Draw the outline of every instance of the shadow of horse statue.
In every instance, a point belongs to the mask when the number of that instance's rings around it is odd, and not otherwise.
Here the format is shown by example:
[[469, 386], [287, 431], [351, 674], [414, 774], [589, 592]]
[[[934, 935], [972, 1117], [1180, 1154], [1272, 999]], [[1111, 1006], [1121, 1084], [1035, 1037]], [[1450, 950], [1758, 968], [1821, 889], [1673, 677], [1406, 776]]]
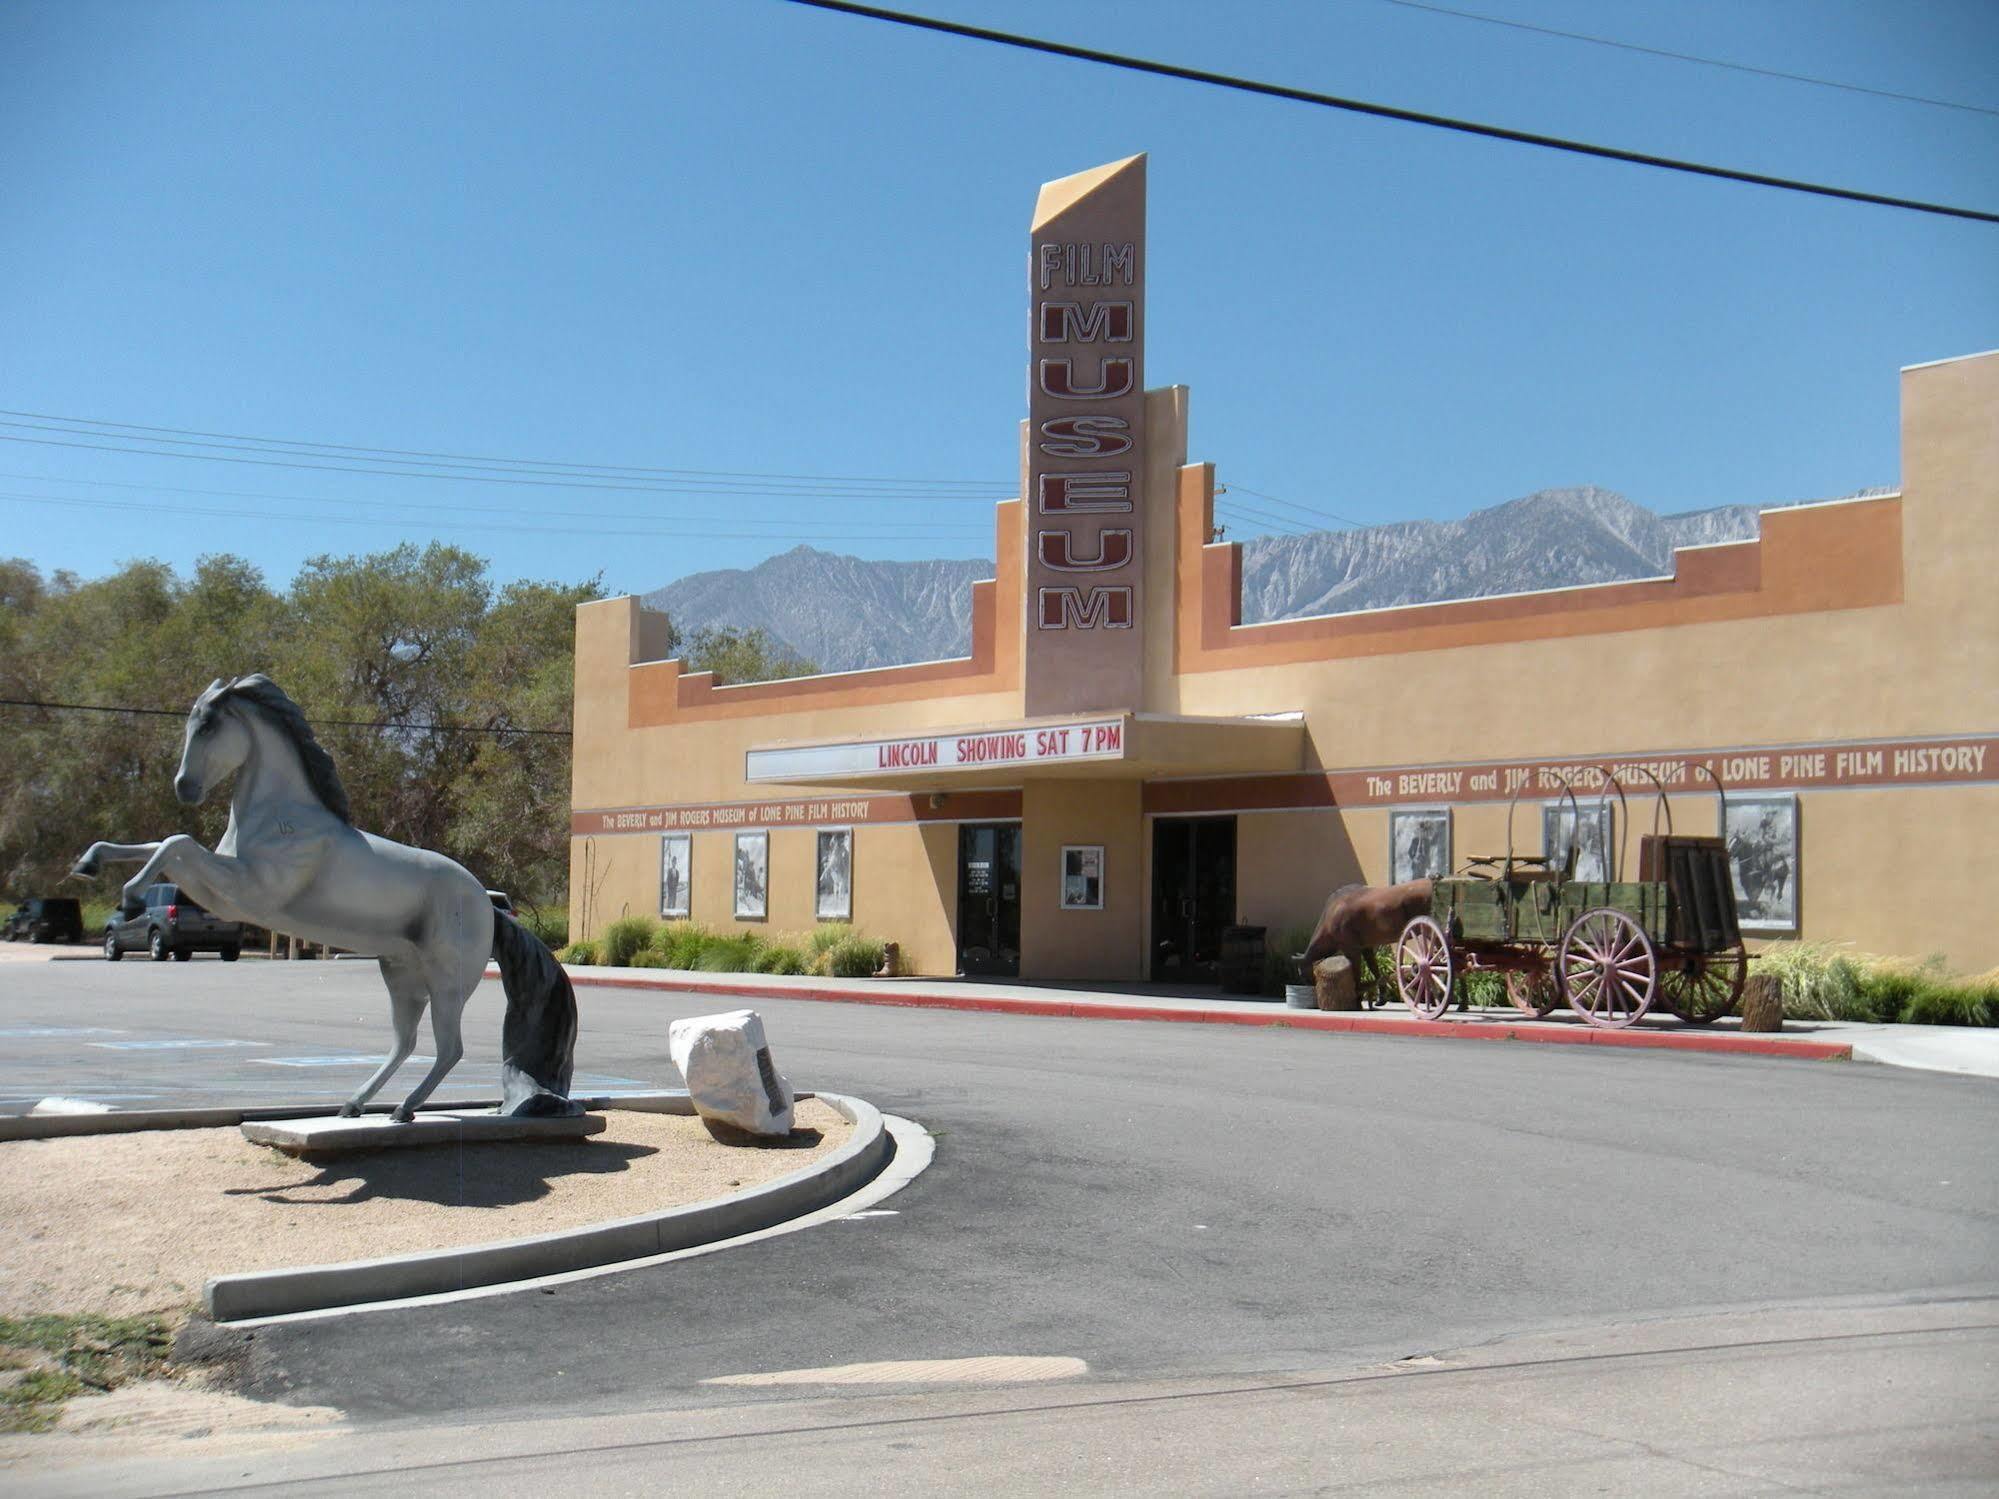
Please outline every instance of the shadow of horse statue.
[[1343, 955], [1353, 965], [1358, 989], [1365, 975], [1365, 986], [1373, 990], [1372, 1004], [1377, 1008], [1391, 997], [1388, 978], [1376, 969], [1373, 950], [1396, 942], [1410, 918], [1429, 912], [1434, 881], [1427, 878], [1384, 887], [1353, 884], [1337, 888], [1328, 900], [1304, 954], [1307, 971], [1328, 956]]

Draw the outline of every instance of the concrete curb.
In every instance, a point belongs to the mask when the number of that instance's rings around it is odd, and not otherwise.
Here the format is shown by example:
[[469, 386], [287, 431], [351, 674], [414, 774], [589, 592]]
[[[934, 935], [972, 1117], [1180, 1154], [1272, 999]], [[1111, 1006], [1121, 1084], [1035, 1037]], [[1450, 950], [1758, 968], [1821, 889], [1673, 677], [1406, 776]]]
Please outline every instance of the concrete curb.
[[1116, 1003], [929, 993], [897, 981], [875, 992], [805, 986], [763, 987], [753, 982], [706, 979], [679, 981], [570, 972], [573, 984], [770, 1000], [790, 999], [1096, 1020], [1148, 1021], [1284, 1028], [1365, 1034], [1780, 1056], [1816, 1060], [1853, 1058], [1852, 1042], [1709, 1031], [1609, 1030], [1537, 1022], [1433, 1021], [1360, 1012], [1299, 1011], [1276, 1005], [1238, 1010], [1199, 1010]]
[[363, 1303], [375, 1303], [502, 1284], [649, 1257], [754, 1232], [820, 1209], [854, 1192], [885, 1166], [894, 1148], [879, 1111], [865, 1100], [824, 1092], [817, 1095], [854, 1125], [854, 1137], [825, 1160], [737, 1196], [529, 1238], [357, 1262], [217, 1277], [208, 1281], [203, 1298], [210, 1318], [220, 1323]]

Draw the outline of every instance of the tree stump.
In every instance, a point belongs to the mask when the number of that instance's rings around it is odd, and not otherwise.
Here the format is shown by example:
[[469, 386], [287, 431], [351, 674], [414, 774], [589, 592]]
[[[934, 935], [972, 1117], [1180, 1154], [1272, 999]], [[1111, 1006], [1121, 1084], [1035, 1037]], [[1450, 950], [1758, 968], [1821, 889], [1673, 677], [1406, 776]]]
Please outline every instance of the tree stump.
[[1344, 957], [1335, 955], [1321, 961], [1312, 968], [1317, 1008], [1323, 1011], [1354, 1011], [1360, 1008], [1357, 982], [1351, 963]]
[[1776, 1032], [1782, 1030], [1783, 1010], [1781, 982], [1776, 976], [1765, 974], [1751, 974], [1744, 981], [1741, 999], [1741, 1031], [1746, 1032]]

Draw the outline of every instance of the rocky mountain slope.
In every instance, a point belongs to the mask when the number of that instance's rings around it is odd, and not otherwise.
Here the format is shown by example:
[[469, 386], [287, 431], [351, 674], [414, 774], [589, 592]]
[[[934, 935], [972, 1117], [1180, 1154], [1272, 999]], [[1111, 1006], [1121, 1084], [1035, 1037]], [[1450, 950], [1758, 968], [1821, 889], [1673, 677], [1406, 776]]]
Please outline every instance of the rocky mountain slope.
[[665, 610], [684, 638], [703, 626], [762, 627], [824, 670], [837, 671], [962, 656], [970, 651], [970, 584], [994, 574], [990, 560], [870, 561], [801, 545], [746, 570], [732, 569], [693, 574], [643, 596], [647, 607]]
[[[1673, 548], [1754, 537], [1759, 506], [1739, 505], [1661, 516], [1607, 489], [1585, 486], [1542, 491], [1447, 522], [1411, 522], [1334, 532], [1246, 538], [1243, 555], [1244, 623], [1663, 575], [1671, 572]], [[836, 671], [951, 657], [969, 651], [969, 585], [993, 572], [990, 560], [869, 561], [800, 546], [751, 568], [693, 574], [645, 596], [648, 606], [666, 610], [684, 635], [704, 626], [761, 626], [825, 670]]]

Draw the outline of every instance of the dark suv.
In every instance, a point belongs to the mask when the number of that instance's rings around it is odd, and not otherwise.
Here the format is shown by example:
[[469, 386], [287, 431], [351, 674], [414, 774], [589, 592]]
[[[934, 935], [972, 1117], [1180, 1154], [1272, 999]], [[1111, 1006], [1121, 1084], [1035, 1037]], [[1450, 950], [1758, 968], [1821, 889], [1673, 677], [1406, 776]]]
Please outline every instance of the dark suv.
[[71, 943], [84, 941], [80, 903], [76, 898], [36, 898], [21, 902], [5, 919], [4, 932], [7, 941], [28, 941], [36, 943]]
[[107, 960], [118, 961], [126, 951], [145, 949], [155, 961], [190, 959], [196, 950], [216, 950], [224, 961], [236, 961], [242, 945], [243, 930], [241, 924], [214, 916], [173, 884], [157, 884], [144, 891], [141, 904], [113, 916], [104, 930], [104, 953]]

